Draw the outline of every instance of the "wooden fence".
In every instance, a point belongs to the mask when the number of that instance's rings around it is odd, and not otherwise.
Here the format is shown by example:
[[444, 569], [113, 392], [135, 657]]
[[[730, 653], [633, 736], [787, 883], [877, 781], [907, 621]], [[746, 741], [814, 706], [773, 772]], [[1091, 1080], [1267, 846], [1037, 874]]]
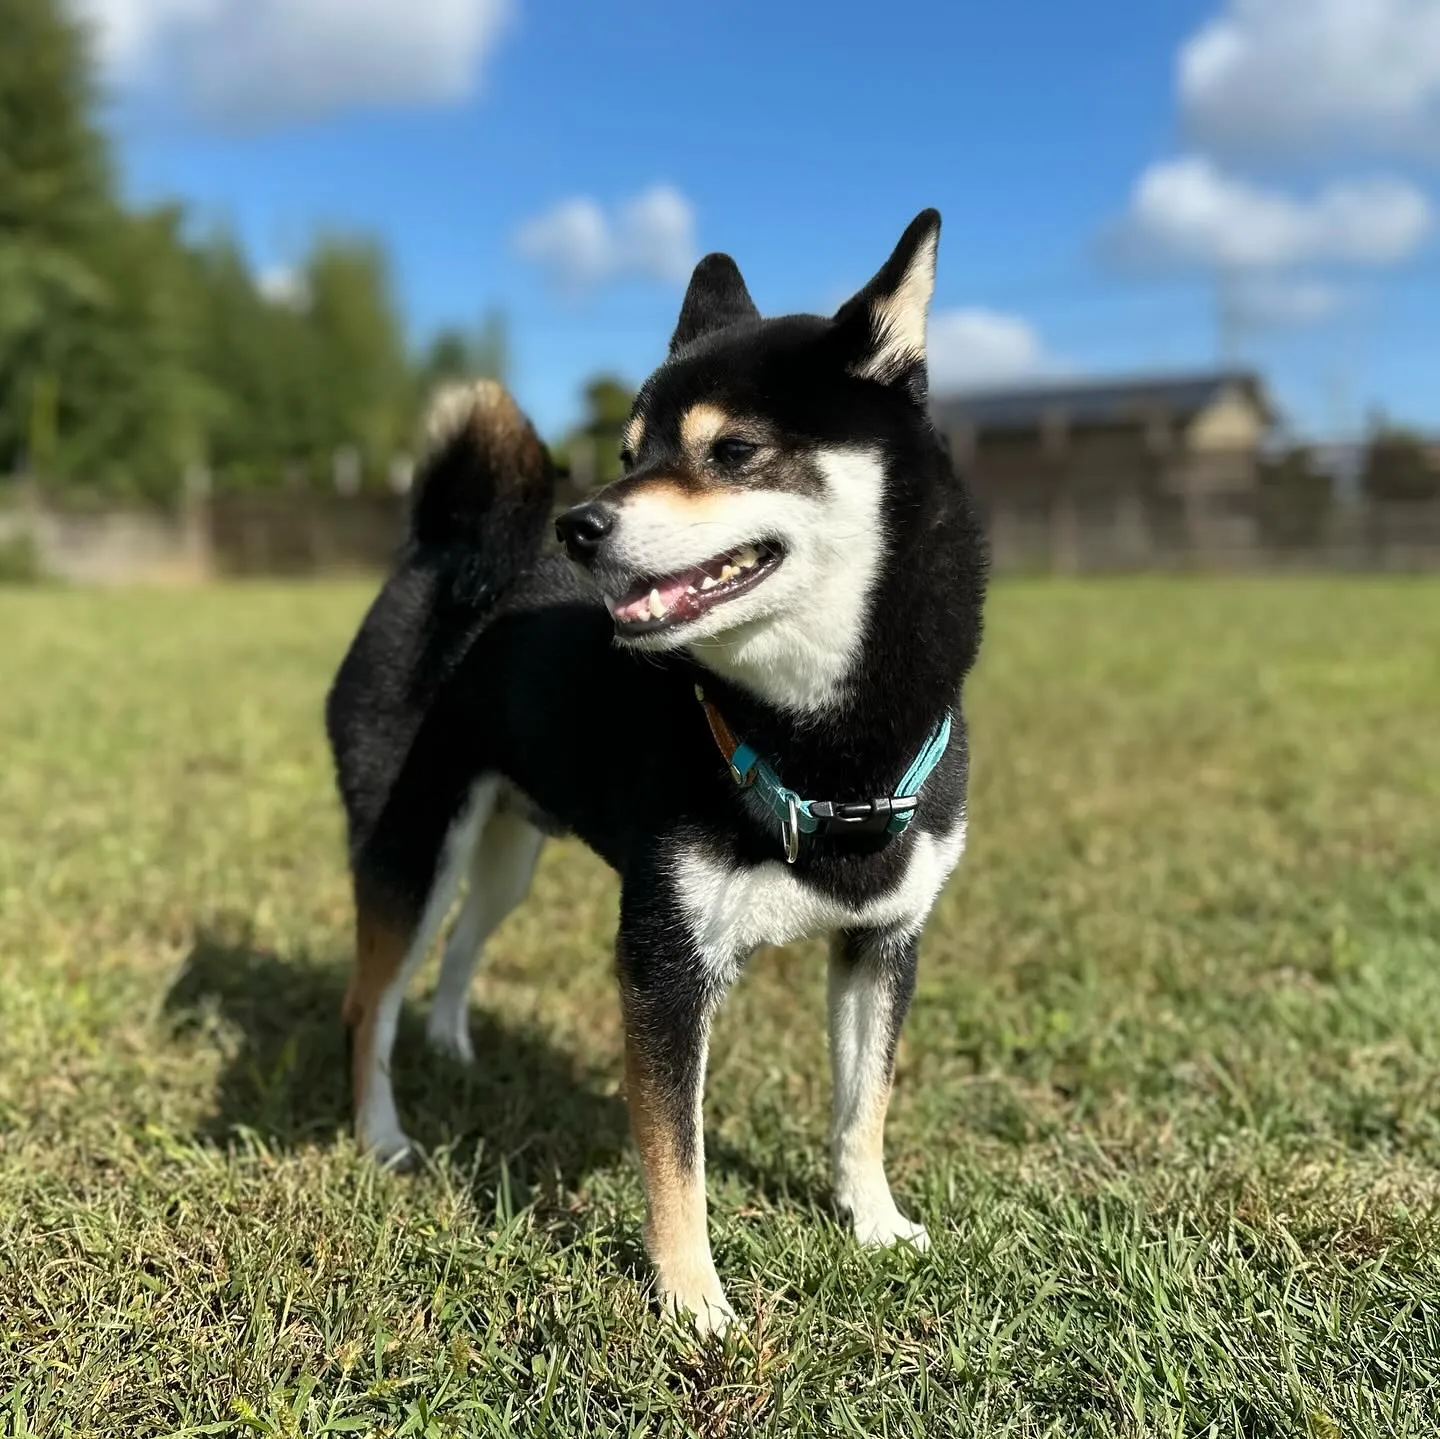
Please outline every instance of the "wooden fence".
[[[1383, 571], [1440, 569], [1440, 501], [1329, 500], [1317, 507], [1312, 497], [1287, 509], [1285, 498], [1265, 491], [1174, 494], [1157, 488], [1068, 484], [1048, 487], [1018, 484], [977, 489], [977, 498], [992, 542], [995, 573], [1092, 573], [1177, 569], [1220, 571], [1319, 568]], [[30, 496], [0, 504], [0, 545], [31, 544], [40, 570], [66, 581], [85, 584], [192, 583], [216, 577], [296, 576], [383, 571], [403, 536], [408, 501], [399, 495], [276, 491], [199, 497], [176, 512], [122, 507], [78, 513]]]

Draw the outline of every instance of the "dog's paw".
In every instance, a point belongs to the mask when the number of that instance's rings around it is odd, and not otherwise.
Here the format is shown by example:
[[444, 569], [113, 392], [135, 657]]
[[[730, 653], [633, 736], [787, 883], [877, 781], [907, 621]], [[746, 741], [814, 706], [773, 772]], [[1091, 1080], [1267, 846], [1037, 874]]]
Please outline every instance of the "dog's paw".
[[362, 1137], [360, 1143], [367, 1158], [373, 1163], [386, 1170], [397, 1173], [411, 1173], [419, 1166], [419, 1152], [415, 1144], [400, 1130], [371, 1137]]
[[930, 1247], [929, 1233], [923, 1225], [906, 1219], [892, 1204], [888, 1208], [869, 1211], [852, 1211], [852, 1226], [855, 1237], [862, 1246], [876, 1248], [909, 1245], [918, 1253], [926, 1253]]
[[723, 1336], [736, 1316], [717, 1280], [713, 1287], [693, 1295], [684, 1295], [673, 1291], [663, 1295], [662, 1306], [667, 1317], [678, 1318], [690, 1323], [699, 1337]]
[[707, 1254], [705, 1263], [685, 1263], [656, 1269], [662, 1310], [666, 1316], [688, 1321], [702, 1338], [712, 1335], [722, 1335], [736, 1315], [727, 1300], [717, 1272]]
[[452, 1061], [465, 1066], [472, 1065], [475, 1057], [467, 1018], [463, 1015], [457, 1017], [450, 1013], [436, 1010], [431, 1012], [427, 1025], [426, 1037], [429, 1048], [434, 1052]]

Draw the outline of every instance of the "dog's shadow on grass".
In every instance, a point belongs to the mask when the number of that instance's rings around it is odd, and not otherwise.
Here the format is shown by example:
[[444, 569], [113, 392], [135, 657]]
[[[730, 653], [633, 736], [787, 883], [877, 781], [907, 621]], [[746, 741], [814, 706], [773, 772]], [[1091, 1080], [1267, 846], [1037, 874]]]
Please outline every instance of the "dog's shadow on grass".
[[[471, 1172], [480, 1191], [494, 1191], [502, 1182], [538, 1192], [571, 1190], [592, 1170], [616, 1161], [628, 1141], [623, 1099], [539, 1032], [506, 1026], [482, 1011], [471, 1014], [476, 1061], [470, 1068], [432, 1053], [426, 1045], [421, 1013], [413, 1001], [403, 1009], [395, 1050], [394, 1081], [399, 1109], [408, 1131], [424, 1150], [449, 1149], [454, 1167]], [[344, 964], [301, 955], [277, 955], [247, 944], [201, 934], [166, 997], [165, 1009], [175, 1027], [214, 1031], [216, 1043], [233, 1050], [219, 1084], [215, 1107], [201, 1127], [201, 1138], [223, 1145], [249, 1133], [272, 1150], [283, 1151], [331, 1141], [349, 1125], [350, 1105], [346, 1040], [339, 1012], [346, 979]]]

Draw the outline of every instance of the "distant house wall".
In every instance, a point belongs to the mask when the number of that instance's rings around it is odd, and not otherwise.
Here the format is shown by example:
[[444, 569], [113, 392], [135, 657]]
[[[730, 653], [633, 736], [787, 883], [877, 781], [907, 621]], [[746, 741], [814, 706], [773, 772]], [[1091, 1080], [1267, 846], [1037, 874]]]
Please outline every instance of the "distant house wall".
[[1253, 450], [1258, 447], [1264, 437], [1267, 427], [1265, 416], [1249, 398], [1232, 388], [1202, 411], [1189, 423], [1184, 436], [1184, 444], [1191, 451], [1226, 451]]
[[964, 474], [988, 522], [997, 569], [1079, 570], [1184, 563], [1237, 563], [1257, 552], [1260, 542], [1255, 495], [1261, 469], [1260, 447], [1272, 420], [1268, 406], [1254, 378], [1220, 376], [1161, 383], [1069, 385], [1053, 390], [1018, 391], [940, 402], [939, 414], [959, 470]]

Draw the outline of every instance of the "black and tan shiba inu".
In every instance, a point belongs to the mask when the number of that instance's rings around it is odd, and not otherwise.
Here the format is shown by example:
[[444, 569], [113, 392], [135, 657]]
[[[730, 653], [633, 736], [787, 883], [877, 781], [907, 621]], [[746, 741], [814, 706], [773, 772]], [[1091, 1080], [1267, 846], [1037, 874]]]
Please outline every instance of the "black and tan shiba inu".
[[695, 268], [666, 359], [641, 389], [624, 437], [624, 476], [557, 520], [565, 555], [546, 546], [556, 476], [531, 426], [495, 383], [444, 393], [434, 407], [406, 545], [340, 668], [326, 715], [348, 822], [358, 921], [356, 965], [344, 1012], [352, 1031], [355, 1120], [359, 1142], [389, 1163], [408, 1155], [388, 1076], [401, 999], [465, 879], [469, 889], [445, 954], [428, 1030], [433, 1043], [468, 1061], [467, 993], [484, 939], [524, 894], [545, 832], [574, 832], [615, 868], [623, 885], [616, 960], [626, 1037], [627, 1094], [649, 1202], [644, 1234], [664, 1303], [714, 1330], [731, 1316], [707, 1239], [701, 1106], [710, 1019], [753, 949], [822, 933], [831, 937], [829, 1001], [834, 1078], [832, 1145], [836, 1202], [864, 1244], [927, 1243], [926, 1231], [897, 1210], [882, 1165], [882, 1136], [897, 1037], [913, 991], [921, 928], [965, 845], [967, 746], [959, 701], [980, 637], [986, 558], [974, 511], [928, 418], [925, 340], [940, 221], [932, 210], [917, 217], [877, 276], [833, 316], [761, 319], [732, 260], [712, 254]]

